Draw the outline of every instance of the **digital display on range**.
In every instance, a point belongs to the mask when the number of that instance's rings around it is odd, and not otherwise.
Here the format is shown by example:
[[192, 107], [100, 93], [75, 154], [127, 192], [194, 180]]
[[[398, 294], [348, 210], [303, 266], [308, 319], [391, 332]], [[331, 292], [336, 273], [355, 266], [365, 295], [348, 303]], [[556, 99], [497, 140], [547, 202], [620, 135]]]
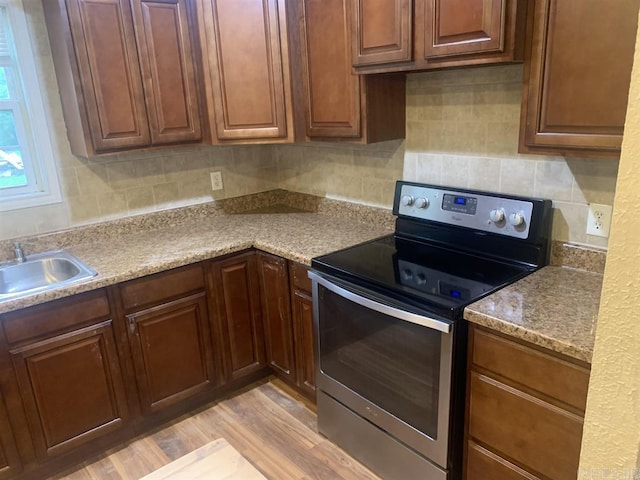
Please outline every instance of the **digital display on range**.
[[442, 210], [471, 215], [475, 215], [478, 201], [476, 197], [458, 195], [444, 194], [442, 204]]

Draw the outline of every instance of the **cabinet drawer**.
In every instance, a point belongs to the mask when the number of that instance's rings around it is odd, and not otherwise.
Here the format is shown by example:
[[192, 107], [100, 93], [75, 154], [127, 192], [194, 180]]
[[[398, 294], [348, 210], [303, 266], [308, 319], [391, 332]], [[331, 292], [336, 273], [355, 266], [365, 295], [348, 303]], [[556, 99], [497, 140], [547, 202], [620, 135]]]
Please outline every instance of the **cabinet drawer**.
[[514, 462], [553, 480], [575, 480], [577, 475], [583, 425], [583, 418], [563, 410], [473, 371], [470, 381], [469, 435], [480, 442], [495, 449]]
[[590, 373], [588, 369], [509, 340], [491, 334], [475, 328], [473, 343], [473, 356], [472, 360], [474, 364], [564, 402], [584, 412], [586, 405], [587, 392]]
[[466, 473], [466, 478], [470, 480], [537, 480], [538, 477], [532, 475], [471, 441], [468, 443]]
[[204, 290], [204, 276], [201, 264], [195, 264], [152, 275], [121, 284], [120, 291], [124, 308], [129, 311], [135, 308], [159, 303], [169, 299], [182, 297], [192, 292]]
[[289, 270], [292, 283], [294, 288], [306, 291], [307, 292], [311, 292], [312, 288], [312, 283], [310, 279], [307, 274], [309, 270], [308, 266], [293, 262], [289, 262]]
[[82, 324], [86, 324], [107, 318], [111, 315], [108, 299], [104, 290], [97, 290], [76, 295], [70, 297], [2, 315], [1, 318], [7, 340], [11, 344], [61, 331]]

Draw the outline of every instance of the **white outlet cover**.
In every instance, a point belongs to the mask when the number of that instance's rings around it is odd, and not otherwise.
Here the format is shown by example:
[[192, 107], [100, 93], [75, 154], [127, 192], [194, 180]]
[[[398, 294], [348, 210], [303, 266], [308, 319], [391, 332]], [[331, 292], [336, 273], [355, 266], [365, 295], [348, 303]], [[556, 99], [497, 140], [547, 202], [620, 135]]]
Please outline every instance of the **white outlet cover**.
[[210, 176], [212, 188], [212, 190], [220, 190], [224, 189], [222, 180], [222, 176], [220, 171], [213, 171], [215, 172], [210, 172]]
[[612, 206], [608, 205], [594, 204], [590, 204], [589, 208], [586, 233], [590, 235], [598, 236], [608, 238], [610, 229], [612, 213]]

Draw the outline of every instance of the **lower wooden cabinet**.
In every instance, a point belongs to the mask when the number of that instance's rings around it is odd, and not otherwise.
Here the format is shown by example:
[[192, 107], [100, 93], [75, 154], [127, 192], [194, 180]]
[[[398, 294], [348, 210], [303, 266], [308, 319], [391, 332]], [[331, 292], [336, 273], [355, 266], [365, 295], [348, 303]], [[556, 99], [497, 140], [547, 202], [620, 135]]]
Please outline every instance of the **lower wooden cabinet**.
[[[97, 322], [71, 330], [67, 328], [56, 335], [37, 337], [37, 324], [32, 325], [33, 339], [11, 346], [9, 352], [26, 414], [29, 432], [34, 445], [36, 457], [41, 461], [64, 454], [90, 442], [122, 428], [128, 421], [128, 410], [112, 318], [105, 318]], [[68, 320], [62, 313], [70, 309], [71, 303], [66, 299], [61, 303], [46, 304], [47, 308], [38, 308], [25, 311], [24, 318], [27, 322], [40, 316], [43, 324], [51, 326], [51, 319]], [[4, 319], [9, 325], [20, 317], [20, 312], [9, 315]], [[82, 324], [91, 319], [90, 314], [96, 312], [90, 309], [85, 312], [86, 318], [77, 318]]]
[[216, 384], [216, 373], [214, 369], [212, 341], [209, 326], [209, 318], [203, 268], [200, 263], [125, 283], [120, 289], [123, 303], [127, 305], [127, 292], [137, 291], [139, 285], [144, 287], [136, 298], [145, 298], [141, 303], [154, 302], [142, 309], [126, 312], [126, 319], [141, 407], [143, 414], [155, 412], [176, 404], [199, 393], [213, 388]]
[[258, 252], [258, 258], [267, 356], [268, 363], [275, 373], [306, 396], [315, 401], [315, 365], [311, 283], [307, 276], [307, 267], [264, 252]]
[[255, 251], [236, 255], [228, 259], [211, 262], [212, 286], [215, 292], [212, 299], [215, 306], [214, 323], [223, 353], [222, 357], [225, 382], [233, 381], [258, 371], [266, 367], [265, 348], [261, 312], [258, 275]]
[[109, 287], [0, 315], [0, 479], [53, 473], [189, 409], [268, 374], [268, 367], [309, 398], [315, 399], [314, 343], [311, 287], [306, 267], [263, 252], [248, 251], [221, 259], [198, 263], [147, 276]]
[[287, 260], [283, 258], [262, 252], [258, 252], [258, 264], [262, 301], [263, 322], [264, 322], [267, 359], [269, 366], [273, 368], [275, 373], [289, 382], [295, 384], [296, 378], [294, 359], [294, 348], [293, 327], [291, 319], [289, 286], [287, 264]]
[[12, 430], [7, 413], [2, 395], [0, 392], [0, 479], [6, 479], [14, 477], [21, 471], [22, 467], [18, 454]]
[[302, 265], [290, 262], [289, 266], [291, 293], [292, 316], [295, 345], [296, 385], [306, 396], [315, 400], [316, 393], [315, 356], [314, 351], [315, 339], [313, 323], [313, 307], [311, 289], [311, 282], [307, 275], [308, 268]]
[[574, 480], [577, 476], [589, 374], [587, 365], [495, 334], [473, 325], [471, 331], [470, 360], [466, 436], [466, 478], [470, 480], [529, 479]]

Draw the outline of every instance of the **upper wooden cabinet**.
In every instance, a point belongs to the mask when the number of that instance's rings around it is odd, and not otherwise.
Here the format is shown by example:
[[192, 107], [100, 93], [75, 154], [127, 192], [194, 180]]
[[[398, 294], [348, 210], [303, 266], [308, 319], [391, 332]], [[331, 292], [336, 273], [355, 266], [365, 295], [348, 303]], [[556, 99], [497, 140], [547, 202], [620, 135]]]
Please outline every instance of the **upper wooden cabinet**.
[[412, 0], [355, 0], [351, 2], [354, 7], [352, 20], [353, 48], [353, 64], [357, 66], [386, 64], [391, 63], [412, 61], [413, 45], [413, 15]]
[[344, 140], [365, 143], [404, 138], [405, 134], [405, 80], [404, 75], [374, 77], [353, 75], [351, 61], [351, 35], [349, 19], [349, 2], [342, 0], [297, 0], [288, 3], [289, 20], [299, 28], [292, 28], [290, 37], [293, 44], [299, 45], [300, 50], [302, 95], [305, 115], [306, 136], [312, 140]]
[[353, 65], [359, 73], [372, 73], [419, 70], [515, 62], [522, 60], [522, 47], [525, 31], [527, 0], [413, 0], [350, 0], [353, 7], [352, 22], [353, 35], [352, 44]]
[[80, 156], [91, 156], [102, 153], [169, 143], [193, 142], [201, 139], [201, 130], [195, 80], [193, 50], [188, 27], [188, 2], [183, 0], [72, 0], [50, 0], [43, 3], [69, 139], [73, 153]]
[[294, 138], [286, 15], [284, 0], [198, 0], [198, 18], [200, 26], [207, 103], [212, 130], [211, 135], [213, 143], [247, 143], [292, 142]]
[[532, 19], [530, 41], [526, 49], [523, 101], [521, 124], [520, 151], [524, 153], [558, 154], [588, 156], [619, 155], [626, 112], [640, 1], [611, 2], [604, 0], [540, 0], [531, 3]]

